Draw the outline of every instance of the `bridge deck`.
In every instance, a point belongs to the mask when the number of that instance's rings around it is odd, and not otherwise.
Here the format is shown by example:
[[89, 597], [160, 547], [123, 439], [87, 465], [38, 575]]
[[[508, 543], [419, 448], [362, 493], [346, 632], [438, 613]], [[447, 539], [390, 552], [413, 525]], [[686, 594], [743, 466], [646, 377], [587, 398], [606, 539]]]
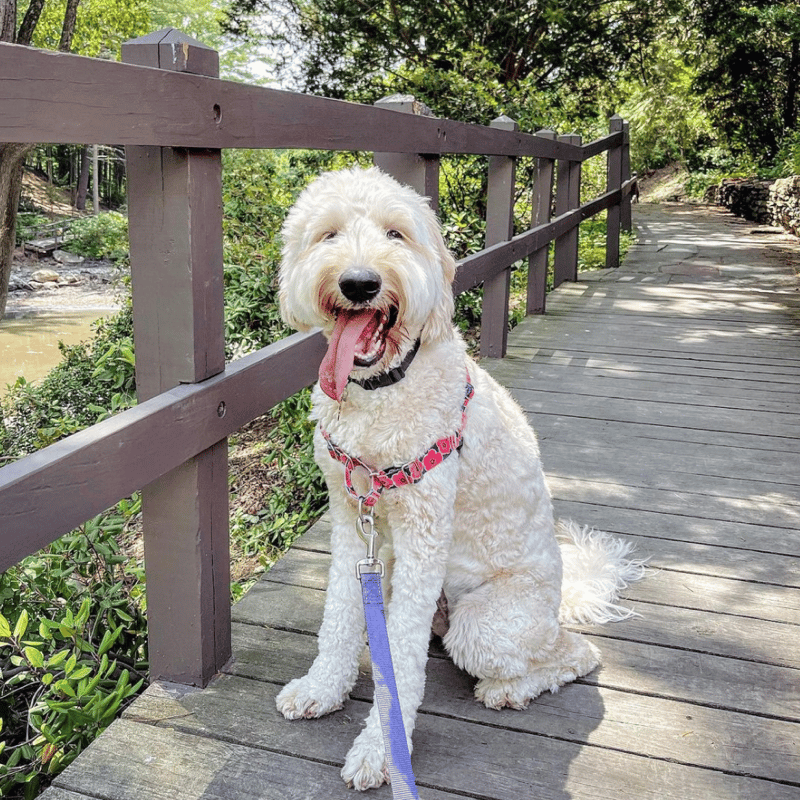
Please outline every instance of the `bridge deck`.
[[[640, 798], [800, 798], [800, 442], [798, 246], [779, 236], [715, 211], [639, 206], [634, 212], [641, 237], [621, 269], [562, 287], [549, 297], [547, 316], [526, 319], [511, 335], [508, 359], [488, 365], [492, 373], [511, 389], [537, 429], [558, 513], [632, 539], [659, 572], [627, 592], [641, 618], [587, 630], [604, 655], [603, 668], [558, 693], [541, 696], [527, 711], [489, 711], [471, 699], [471, 681], [436, 650], [429, 661], [428, 686], [415, 739], [414, 766], [424, 800], [464, 797], [492, 799]], [[305, 671], [313, 657], [324, 596], [327, 542], [322, 521], [234, 608], [234, 661], [204, 691], [157, 683], [45, 793], [47, 800], [120, 799], [354, 798], [337, 776], [348, 746], [362, 726], [372, 692], [364, 674], [344, 710], [319, 721], [288, 722], [279, 717], [272, 700], [282, 684]], [[372, 797], [391, 797], [387, 786]]]

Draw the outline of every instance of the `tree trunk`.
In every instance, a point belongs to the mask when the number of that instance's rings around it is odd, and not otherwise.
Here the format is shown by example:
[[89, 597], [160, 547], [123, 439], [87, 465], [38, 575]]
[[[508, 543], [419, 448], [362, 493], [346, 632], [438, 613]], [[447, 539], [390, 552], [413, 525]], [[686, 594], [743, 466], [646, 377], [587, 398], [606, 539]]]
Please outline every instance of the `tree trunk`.
[[100, 173], [99, 150], [99, 145], [95, 144], [92, 151], [92, 175], [93, 197], [93, 208], [95, 216], [100, 213]]
[[77, 210], [85, 211], [89, 179], [89, 155], [87, 145], [81, 148], [79, 176], [78, 176], [75, 206]]
[[798, 124], [798, 110], [797, 106], [798, 84], [800, 80], [800, 39], [797, 38], [792, 41], [790, 62], [788, 72], [787, 89], [784, 112], [784, 127], [788, 130], [792, 131], [797, 130]]
[[60, 41], [58, 49], [62, 52], [69, 52], [71, 48], [71, 44], [76, 22], [77, 10], [80, 0], [67, 0], [65, 15]]
[[0, 41], [10, 42], [14, 43], [16, 40], [15, 33], [17, 10], [17, 5], [16, 0], [0, 0]]
[[28, 8], [19, 29], [17, 36], [17, 44], [30, 45], [35, 28], [37, 24], [43, 8], [45, 0], [30, 0]]
[[27, 153], [30, 149], [29, 145], [6, 144], [0, 146], [0, 320], [4, 317], [6, 308], [13, 255], [15, 245], [17, 212], [21, 192], [23, 165]]

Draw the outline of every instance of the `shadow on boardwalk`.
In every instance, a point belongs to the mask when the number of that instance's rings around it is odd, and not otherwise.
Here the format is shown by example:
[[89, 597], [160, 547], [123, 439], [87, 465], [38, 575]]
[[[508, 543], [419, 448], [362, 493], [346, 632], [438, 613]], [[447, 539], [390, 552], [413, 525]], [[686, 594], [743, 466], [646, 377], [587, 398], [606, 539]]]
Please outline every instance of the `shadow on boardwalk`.
[[[616, 798], [800, 798], [800, 461], [797, 456], [800, 433], [800, 296], [797, 278], [800, 248], [789, 238], [708, 208], [642, 206], [633, 211], [641, 237], [621, 269], [589, 274], [549, 295], [547, 316], [528, 318], [510, 335], [509, 358], [485, 365], [511, 390], [536, 427], [557, 512], [631, 539], [659, 572], [628, 591], [640, 618], [586, 630], [603, 652], [604, 666], [583, 680], [540, 698], [525, 712], [487, 710], [472, 699], [472, 681], [434, 647], [415, 742], [414, 765], [423, 798]], [[234, 659], [204, 692], [157, 683], [46, 792], [47, 800], [178, 798], [353, 798], [337, 778], [345, 753], [367, 714], [371, 693], [367, 661], [346, 708], [320, 721], [286, 722], [275, 711], [274, 698], [283, 683], [305, 671], [313, 660], [324, 598], [328, 546], [324, 519], [234, 608]], [[387, 786], [370, 796], [390, 797]]]

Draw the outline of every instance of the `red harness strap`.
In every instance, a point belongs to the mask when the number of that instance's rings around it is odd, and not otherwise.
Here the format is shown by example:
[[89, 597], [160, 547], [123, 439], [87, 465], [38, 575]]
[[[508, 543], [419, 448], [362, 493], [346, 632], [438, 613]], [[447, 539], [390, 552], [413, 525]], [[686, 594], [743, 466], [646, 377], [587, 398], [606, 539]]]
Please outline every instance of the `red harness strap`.
[[[329, 453], [333, 459], [342, 463], [345, 468], [345, 484], [347, 492], [355, 499], [360, 501], [366, 506], [371, 507], [375, 505], [384, 489], [405, 486], [419, 482], [427, 472], [439, 464], [453, 452], [459, 450], [463, 441], [463, 432], [466, 420], [466, 410], [469, 402], [474, 394], [474, 389], [468, 372], [464, 399], [461, 408], [462, 413], [460, 429], [454, 434], [440, 439], [421, 457], [400, 466], [395, 466], [382, 470], [375, 470], [356, 457], [349, 455], [333, 442], [329, 434], [324, 429], [320, 429], [328, 448]], [[358, 494], [352, 482], [352, 471], [360, 467], [365, 469], [369, 475], [371, 483], [370, 491], [364, 496]]]

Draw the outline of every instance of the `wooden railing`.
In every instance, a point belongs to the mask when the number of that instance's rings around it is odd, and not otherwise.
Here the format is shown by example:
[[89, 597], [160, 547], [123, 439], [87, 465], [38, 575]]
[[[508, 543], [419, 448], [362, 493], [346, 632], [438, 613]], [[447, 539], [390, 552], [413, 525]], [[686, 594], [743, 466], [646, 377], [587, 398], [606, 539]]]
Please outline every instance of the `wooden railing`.
[[[142, 488], [151, 676], [203, 686], [230, 656], [227, 436], [315, 380], [326, 343], [320, 333], [296, 334], [230, 364], [224, 363], [221, 174], [221, 148], [298, 148], [375, 151], [376, 164], [437, 202], [440, 154], [489, 154], [486, 248], [461, 260], [455, 282], [456, 293], [484, 284], [481, 346], [484, 357], [503, 357], [507, 338], [510, 265], [529, 258], [528, 313], [544, 312], [549, 242], [554, 241], [554, 284], [577, 279], [577, 225], [588, 217], [608, 208], [607, 266], [618, 266], [620, 227], [630, 229], [630, 189], [627, 126], [613, 116], [609, 135], [588, 144], [547, 130], [527, 135], [505, 117], [483, 127], [430, 117], [412, 98], [390, 98], [371, 107], [218, 80], [218, 54], [175, 30], [165, 30], [123, 45], [123, 64], [0, 44], [0, 141], [28, 143], [112, 142], [126, 146], [138, 406], [0, 469], [0, 569], [6, 569], [138, 489]], [[515, 159], [536, 158], [532, 228], [512, 237]], [[607, 151], [608, 191], [588, 204], [579, 205], [581, 162]], [[555, 180], [555, 217], [550, 219]], [[67, 97], [70, 114], [60, 112]]]

